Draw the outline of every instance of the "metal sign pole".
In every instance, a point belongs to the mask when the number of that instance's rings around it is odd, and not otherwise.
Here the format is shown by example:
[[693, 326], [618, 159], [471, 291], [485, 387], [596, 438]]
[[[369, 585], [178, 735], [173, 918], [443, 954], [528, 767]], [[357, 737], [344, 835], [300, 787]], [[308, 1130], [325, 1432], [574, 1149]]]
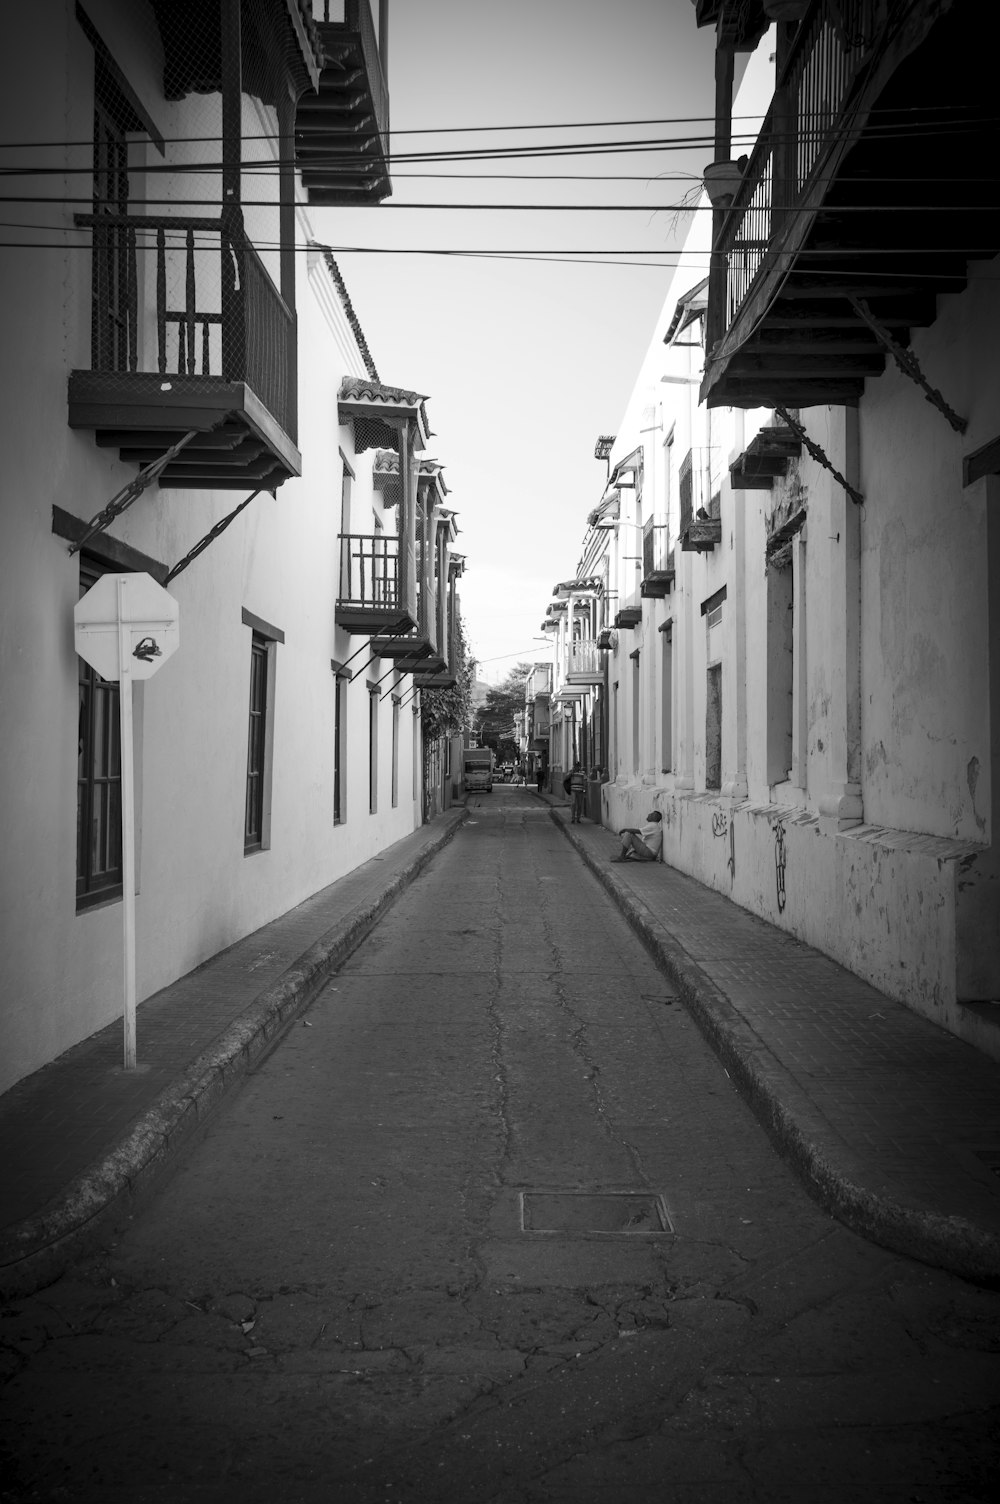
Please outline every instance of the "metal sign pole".
[[123, 994], [124, 1066], [127, 1071], [136, 1069], [135, 838], [132, 684], [148, 679], [174, 654], [179, 642], [178, 603], [145, 572], [102, 575], [74, 607], [74, 644], [79, 655], [107, 682], [119, 682], [121, 844], [123, 931]]
[[123, 1013], [124, 1069], [136, 1069], [136, 1018], [134, 802], [132, 708], [132, 678], [130, 658], [130, 633], [126, 598], [127, 580], [121, 575], [117, 582], [117, 621], [119, 676], [122, 870], [123, 878], [123, 974], [124, 996]]

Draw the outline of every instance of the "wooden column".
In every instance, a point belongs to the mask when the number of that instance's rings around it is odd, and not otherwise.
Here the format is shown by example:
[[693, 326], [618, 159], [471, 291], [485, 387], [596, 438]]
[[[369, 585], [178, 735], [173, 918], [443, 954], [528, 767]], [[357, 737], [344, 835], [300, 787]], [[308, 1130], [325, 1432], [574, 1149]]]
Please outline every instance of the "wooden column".
[[241, 199], [242, 80], [241, 0], [219, 0], [220, 10], [221, 81], [222, 95], [223, 207], [238, 206]]

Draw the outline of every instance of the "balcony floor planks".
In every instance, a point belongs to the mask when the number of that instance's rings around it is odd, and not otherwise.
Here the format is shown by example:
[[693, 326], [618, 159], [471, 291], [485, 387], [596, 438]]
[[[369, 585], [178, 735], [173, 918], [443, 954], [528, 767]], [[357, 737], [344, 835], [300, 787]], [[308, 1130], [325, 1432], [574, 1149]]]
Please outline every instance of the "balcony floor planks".
[[166, 373], [72, 371], [69, 383], [69, 427], [95, 430], [99, 447], [118, 447], [123, 458], [142, 466], [153, 462], [169, 447], [193, 429], [198, 436], [172, 461], [161, 478], [161, 485], [200, 488], [265, 481], [268, 489], [302, 470], [300, 451], [246, 382]]

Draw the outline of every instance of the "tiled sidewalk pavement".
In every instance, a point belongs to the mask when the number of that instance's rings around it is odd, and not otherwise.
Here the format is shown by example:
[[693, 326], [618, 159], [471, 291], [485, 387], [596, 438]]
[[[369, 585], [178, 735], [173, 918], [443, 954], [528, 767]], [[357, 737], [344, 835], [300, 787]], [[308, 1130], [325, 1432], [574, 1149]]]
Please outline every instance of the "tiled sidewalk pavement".
[[1000, 1139], [1000, 1065], [872, 987], [828, 958], [666, 864], [607, 864], [619, 846], [613, 834], [588, 822], [570, 828], [565, 811], [553, 809], [554, 817], [648, 943], [777, 1144], [832, 1213], [877, 1242], [974, 1279], [1000, 1282]]
[[172, 1153], [297, 1013], [326, 976], [361, 939], [381, 911], [451, 835], [466, 813], [460, 808], [446, 813], [145, 1001], [137, 1007], [137, 1071], [123, 1071], [121, 1020], [80, 1043], [0, 1096], [0, 1291], [28, 1290], [54, 1277], [77, 1247], [120, 1214], [145, 1178], [161, 1170]]

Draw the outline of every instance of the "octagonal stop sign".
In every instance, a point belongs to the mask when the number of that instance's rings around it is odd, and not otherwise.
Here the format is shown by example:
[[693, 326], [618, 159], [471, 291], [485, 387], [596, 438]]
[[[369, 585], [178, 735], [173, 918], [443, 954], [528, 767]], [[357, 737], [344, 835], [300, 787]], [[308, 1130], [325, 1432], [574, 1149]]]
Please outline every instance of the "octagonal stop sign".
[[148, 574], [143, 573], [104, 574], [74, 607], [76, 652], [106, 680], [115, 681], [122, 678], [118, 644], [123, 641], [131, 679], [146, 680], [175, 652], [179, 642], [179, 613], [177, 601]]

